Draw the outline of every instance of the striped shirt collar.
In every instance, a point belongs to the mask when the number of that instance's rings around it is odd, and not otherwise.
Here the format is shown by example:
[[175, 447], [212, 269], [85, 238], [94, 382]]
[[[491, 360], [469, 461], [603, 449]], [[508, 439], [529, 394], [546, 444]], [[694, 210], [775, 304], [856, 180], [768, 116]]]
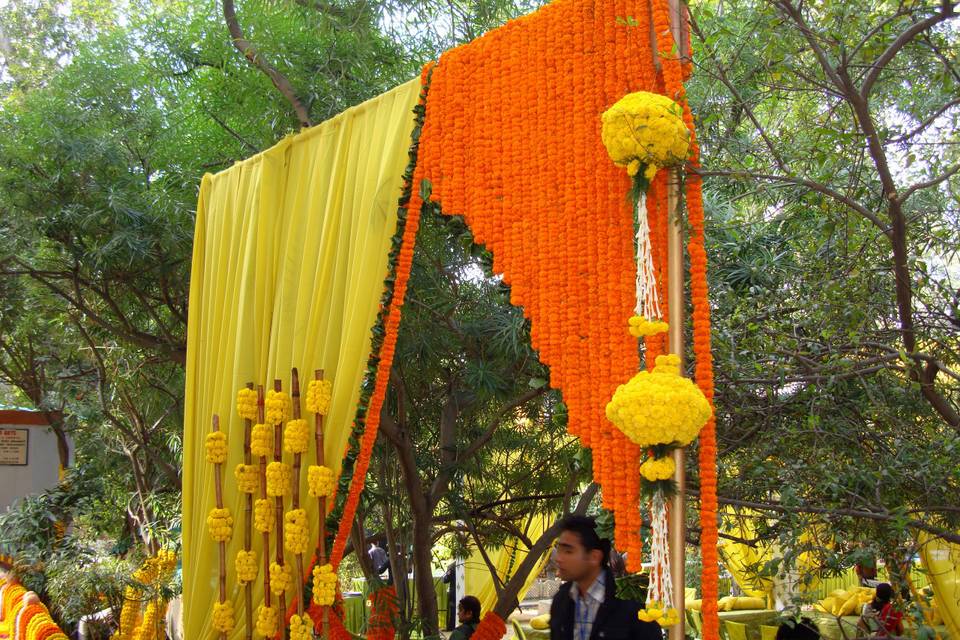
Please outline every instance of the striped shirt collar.
[[[597, 604], [603, 603], [606, 593], [606, 571], [602, 569], [594, 582], [587, 590], [586, 597], [592, 600]], [[579, 584], [574, 580], [571, 584], [570, 595], [575, 602], [580, 597]]]

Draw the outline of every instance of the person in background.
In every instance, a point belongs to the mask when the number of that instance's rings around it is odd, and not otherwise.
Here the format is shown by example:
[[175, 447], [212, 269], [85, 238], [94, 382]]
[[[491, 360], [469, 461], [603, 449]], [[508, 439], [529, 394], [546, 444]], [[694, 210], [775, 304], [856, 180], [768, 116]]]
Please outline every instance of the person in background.
[[446, 619], [446, 631], [453, 631], [455, 626], [454, 622], [456, 618], [456, 571], [457, 563], [455, 561], [450, 563], [442, 579], [443, 583], [448, 584], [448, 595]]
[[639, 603], [631, 600], [622, 600], [617, 597], [613, 573], [610, 567], [611, 541], [598, 537], [595, 519], [583, 516], [568, 516], [561, 521], [561, 532], [555, 544], [554, 559], [559, 577], [565, 581], [553, 599], [551, 606], [550, 640], [598, 640], [602, 638], [622, 640], [662, 640], [663, 634], [661, 627], [654, 622], [643, 622], [638, 619]]
[[457, 618], [460, 623], [454, 630], [449, 640], [468, 640], [472, 636], [480, 622], [481, 614], [481, 606], [480, 602], [476, 597], [468, 595], [461, 599], [457, 608]]
[[892, 602], [894, 593], [892, 586], [888, 583], [879, 583], [876, 588], [876, 595], [872, 601], [864, 605], [860, 619], [858, 623], [858, 627], [870, 634], [881, 636], [899, 636], [903, 634], [902, 612], [896, 610]]
[[380, 576], [386, 571], [388, 575], [387, 584], [392, 584], [392, 572], [388, 555], [384, 549], [380, 547], [376, 542], [372, 542], [368, 551], [368, 555], [371, 561], [372, 568], [375, 575]]
[[817, 626], [809, 617], [804, 617], [797, 620], [791, 620], [781, 623], [777, 630], [776, 636], [776, 640], [820, 640], [821, 636]]

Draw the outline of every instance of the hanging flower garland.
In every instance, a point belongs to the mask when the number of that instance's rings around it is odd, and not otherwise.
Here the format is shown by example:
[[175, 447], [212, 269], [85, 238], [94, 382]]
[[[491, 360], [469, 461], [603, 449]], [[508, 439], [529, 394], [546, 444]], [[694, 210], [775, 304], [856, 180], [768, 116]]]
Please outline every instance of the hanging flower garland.
[[[680, 621], [673, 602], [667, 533], [667, 498], [675, 491], [671, 479], [675, 470], [671, 452], [690, 443], [710, 417], [711, 407], [701, 391], [690, 381], [680, 376], [678, 355], [657, 355], [652, 371], [640, 371], [628, 382], [619, 386], [606, 408], [606, 417], [634, 443], [655, 454], [638, 468], [647, 493], [651, 495], [652, 565], [646, 609], [640, 612], [640, 619], [670, 626]], [[646, 92], [634, 92], [619, 100], [602, 115], [602, 140], [613, 163], [625, 167], [633, 182], [631, 194], [635, 213], [636, 301], [635, 314], [628, 322], [630, 334], [638, 338], [647, 338], [667, 331], [669, 327], [662, 319], [646, 195], [659, 169], [681, 165], [689, 156], [691, 135], [683, 119], [683, 108], [667, 96]]]

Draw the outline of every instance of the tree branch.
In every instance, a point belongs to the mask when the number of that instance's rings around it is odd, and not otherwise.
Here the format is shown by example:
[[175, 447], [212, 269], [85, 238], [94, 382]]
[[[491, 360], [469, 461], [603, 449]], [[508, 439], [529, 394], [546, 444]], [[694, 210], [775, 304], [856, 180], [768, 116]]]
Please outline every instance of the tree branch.
[[237, 18], [233, 0], [222, 0], [224, 18], [229, 30], [234, 47], [255, 67], [265, 74], [269, 78], [280, 93], [286, 98], [293, 108], [302, 127], [310, 127], [312, 123], [307, 109], [298, 96], [289, 80], [264, 59], [251, 42], [245, 39]]

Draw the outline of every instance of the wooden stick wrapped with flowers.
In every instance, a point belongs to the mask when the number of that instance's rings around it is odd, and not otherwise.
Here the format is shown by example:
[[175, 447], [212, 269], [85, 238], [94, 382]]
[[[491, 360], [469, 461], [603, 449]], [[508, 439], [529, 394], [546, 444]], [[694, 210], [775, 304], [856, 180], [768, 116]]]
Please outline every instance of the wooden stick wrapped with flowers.
[[[641, 620], [654, 621], [665, 627], [678, 623], [679, 615], [673, 604], [667, 536], [667, 502], [676, 489], [672, 479], [676, 469], [671, 452], [692, 442], [711, 415], [711, 407], [701, 390], [689, 380], [680, 375], [681, 358], [677, 354], [657, 355], [653, 369], [639, 372], [628, 382], [619, 386], [606, 408], [606, 417], [633, 442], [653, 454], [640, 465], [643, 495], [650, 497], [652, 530], [651, 548], [652, 564], [646, 607], [638, 613]], [[602, 140], [612, 160], [625, 168], [633, 180], [630, 195], [634, 208], [636, 235], [635, 255], [637, 265], [635, 315], [627, 322], [630, 334], [640, 339], [669, 331], [668, 325], [662, 318], [658, 297], [658, 275], [654, 267], [646, 205], [646, 193], [657, 171], [683, 164], [690, 154], [690, 133], [683, 120], [683, 108], [668, 97], [648, 92], [636, 92], [623, 97], [602, 115]]]

